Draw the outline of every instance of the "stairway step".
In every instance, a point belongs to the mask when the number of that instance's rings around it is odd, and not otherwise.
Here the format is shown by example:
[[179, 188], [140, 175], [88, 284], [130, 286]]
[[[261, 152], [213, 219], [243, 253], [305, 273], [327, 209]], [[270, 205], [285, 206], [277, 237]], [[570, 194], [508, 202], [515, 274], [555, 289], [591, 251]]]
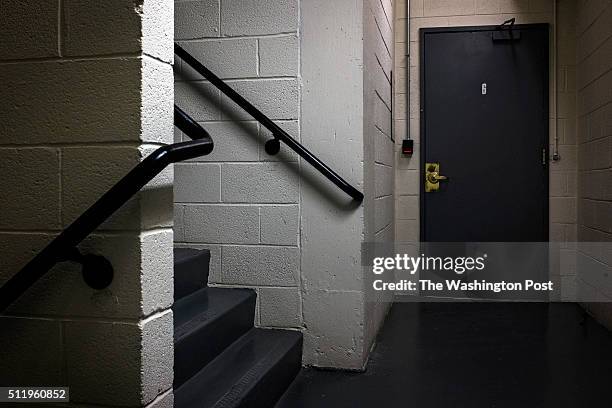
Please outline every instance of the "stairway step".
[[298, 373], [301, 366], [302, 336], [301, 332], [285, 330], [251, 329], [187, 382], [174, 391], [175, 408], [193, 408], [272, 407], [282, 395]]
[[256, 296], [255, 292], [249, 289], [232, 289], [205, 287], [179, 300], [173, 305], [174, 319], [174, 383], [176, 388], [194, 375], [217, 356], [237, 339], [253, 327], [254, 319]]
[[184, 297], [206, 286], [208, 282], [210, 258], [210, 251], [206, 249], [201, 250], [189, 248], [174, 248], [174, 297], [175, 301]]

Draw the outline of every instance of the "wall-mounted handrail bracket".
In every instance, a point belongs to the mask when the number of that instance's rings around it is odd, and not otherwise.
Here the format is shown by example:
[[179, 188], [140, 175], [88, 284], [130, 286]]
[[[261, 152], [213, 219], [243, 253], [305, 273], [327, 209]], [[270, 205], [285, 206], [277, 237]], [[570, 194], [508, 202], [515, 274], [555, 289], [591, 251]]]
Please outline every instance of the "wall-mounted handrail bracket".
[[279, 153], [280, 149], [280, 141], [276, 136], [271, 139], [265, 142], [265, 150], [267, 154], [271, 155], [275, 155]]
[[273, 139], [267, 141], [265, 145], [265, 149], [268, 154], [277, 154], [280, 149], [280, 143], [281, 141], [316, 169], [339, 188], [355, 200], [361, 202], [364, 198], [363, 194], [340, 176], [326, 164], [290, 135], [277, 124], [211, 71], [179, 45], [175, 43], [174, 50], [176, 55], [235, 103], [248, 113], [263, 126], [272, 133]]
[[0, 312], [2, 312], [57, 263], [67, 261], [81, 263], [83, 278], [88, 285], [95, 289], [103, 289], [109, 286], [113, 279], [114, 272], [113, 267], [109, 260], [100, 255], [90, 254], [83, 254], [76, 248], [86, 237], [94, 231], [149, 182], [168, 166], [174, 163], [191, 159], [211, 153], [214, 147], [213, 141], [204, 129], [180, 109], [175, 108], [175, 122], [192, 140], [159, 147], [138, 164], [68, 226], [19, 271], [0, 287]]
[[107, 288], [112, 283], [114, 275], [114, 270], [111, 262], [103, 256], [92, 254], [82, 254], [77, 248], [73, 248], [68, 251], [64, 257], [60, 257], [56, 262], [73, 262], [81, 265], [81, 273], [86, 284], [93, 289], [100, 290]]

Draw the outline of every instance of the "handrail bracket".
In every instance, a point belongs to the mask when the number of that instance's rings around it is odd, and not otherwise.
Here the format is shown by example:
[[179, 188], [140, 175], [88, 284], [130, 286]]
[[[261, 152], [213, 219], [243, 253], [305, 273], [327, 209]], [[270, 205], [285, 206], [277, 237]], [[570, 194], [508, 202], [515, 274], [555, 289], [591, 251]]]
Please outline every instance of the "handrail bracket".
[[278, 154], [280, 150], [280, 142], [279, 138], [275, 135], [273, 135], [273, 138], [266, 141], [264, 146], [266, 153], [273, 156], [274, 155]]
[[77, 248], [72, 248], [65, 256], [61, 257], [56, 261], [61, 262], [71, 262], [81, 264], [81, 272], [84, 280], [87, 285], [94, 289], [99, 290], [107, 288], [112, 283], [114, 275], [114, 270], [110, 261], [106, 258], [104, 256], [92, 254], [84, 254]]

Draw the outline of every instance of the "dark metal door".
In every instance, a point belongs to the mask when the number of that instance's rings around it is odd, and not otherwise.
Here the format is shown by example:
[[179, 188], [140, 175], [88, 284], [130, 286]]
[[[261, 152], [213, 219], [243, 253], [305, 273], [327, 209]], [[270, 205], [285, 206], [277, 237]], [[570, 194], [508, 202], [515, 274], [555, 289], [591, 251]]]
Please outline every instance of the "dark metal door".
[[[548, 54], [548, 25], [514, 25], [512, 41], [496, 32], [496, 27], [421, 29], [421, 240], [432, 242], [533, 242], [548, 240]], [[426, 163], [439, 163], [439, 174], [449, 178], [438, 182], [439, 191], [425, 192]]]

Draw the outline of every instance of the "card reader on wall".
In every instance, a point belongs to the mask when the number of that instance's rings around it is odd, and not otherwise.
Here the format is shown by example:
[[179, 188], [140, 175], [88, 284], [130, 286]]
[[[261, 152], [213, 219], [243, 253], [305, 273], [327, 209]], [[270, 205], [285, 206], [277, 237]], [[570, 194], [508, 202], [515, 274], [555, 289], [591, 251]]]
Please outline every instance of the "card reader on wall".
[[413, 141], [412, 139], [404, 139], [402, 142], [402, 154], [410, 156], [412, 156], [414, 152]]

